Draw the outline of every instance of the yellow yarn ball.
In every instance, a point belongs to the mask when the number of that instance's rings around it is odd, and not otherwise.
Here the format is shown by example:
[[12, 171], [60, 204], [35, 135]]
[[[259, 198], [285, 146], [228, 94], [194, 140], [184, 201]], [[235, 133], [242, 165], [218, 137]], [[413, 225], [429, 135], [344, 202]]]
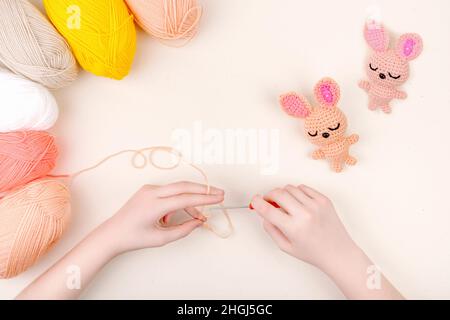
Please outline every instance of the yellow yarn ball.
[[132, 65], [136, 48], [136, 31], [132, 16], [123, 0], [44, 0], [45, 8], [50, 19], [61, 34], [66, 38], [82, 68], [97, 75], [120, 80], [128, 74]]

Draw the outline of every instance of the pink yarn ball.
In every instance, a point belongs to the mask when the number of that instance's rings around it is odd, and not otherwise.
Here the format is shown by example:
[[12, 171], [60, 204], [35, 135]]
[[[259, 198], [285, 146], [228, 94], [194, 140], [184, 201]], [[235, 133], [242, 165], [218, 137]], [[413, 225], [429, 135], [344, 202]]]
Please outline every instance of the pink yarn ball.
[[44, 177], [55, 167], [58, 154], [58, 150], [54, 138], [46, 132], [42, 131], [16, 131], [18, 132], [0, 133], [0, 193], [20, 187], [31, 181]]

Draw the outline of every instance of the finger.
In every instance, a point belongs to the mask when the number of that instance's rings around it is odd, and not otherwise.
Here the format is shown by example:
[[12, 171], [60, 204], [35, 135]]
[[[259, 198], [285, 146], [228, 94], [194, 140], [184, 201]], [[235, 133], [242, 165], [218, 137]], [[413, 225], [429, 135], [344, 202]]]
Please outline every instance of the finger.
[[[191, 217], [191, 218], [201, 220], [201, 221], [206, 223], [207, 219], [198, 209], [194, 208], [186, 208], [185, 210], [184, 208], [185, 213]], [[170, 221], [176, 213], [177, 212], [172, 212], [163, 216], [160, 220], [160, 224], [163, 226], [168, 226], [170, 223]]]
[[265, 230], [280, 249], [284, 251], [288, 251], [291, 246], [290, 242], [282, 232], [275, 226], [269, 223], [268, 221], [264, 220], [263, 225], [263, 227]]
[[267, 200], [275, 202], [289, 214], [294, 215], [299, 211], [303, 210], [301, 203], [292, 195], [287, 191], [287, 190], [278, 188], [271, 191], [263, 197], [266, 201]]
[[312, 202], [312, 200], [303, 190], [292, 185], [287, 185], [285, 188], [287, 191], [288, 192], [298, 200], [303, 206], [308, 207], [309, 207]]
[[[178, 182], [162, 186], [157, 190], [157, 196], [162, 198], [176, 195], [181, 194], [207, 194], [208, 190], [208, 186], [202, 184], [190, 182], [182, 181], [184, 182]], [[218, 188], [210, 186], [209, 194], [218, 195], [223, 195], [224, 191]]]
[[217, 204], [218, 204], [224, 201], [223, 195], [215, 195], [193, 194], [181, 194], [166, 198], [164, 198], [159, 200], [160, 204], [159, 208], [163, 213], [168, 212], [180, 210], [188, 208]]
[[175, 212], [170, 212], [172, 213], [169, 213], [163, 216], [160, 220], [160, 224], [163, 226], [169, 225], [171, 219], [175, 214]]
[[314, 199], [320, 199], [325, 197], [324, 195], [312, 188], [305, 185], [300, 185], [299, 188], [301, 190], [307, 195], [311, 198]]
[[281, 210], [276, 208], [270, 204], [259, 195], [258, 195], [253, 198], [251, 202], [252, 206], [255, 210], [261, 217], [277, 227], [281, 230], [284, 230], [285, 226], [287, 226], [290, 222], [290, 216], [285, 213]]
[[183, 224], [177, 226], [165, 228], [164, 231], [164, 237], [165, 241], [170, 242], [172, 242], [178, 240], [187, 236], [193, 231], [197, 228], [201, 226], [203, 222], [199, 220], [194, 219], [183, 223]]

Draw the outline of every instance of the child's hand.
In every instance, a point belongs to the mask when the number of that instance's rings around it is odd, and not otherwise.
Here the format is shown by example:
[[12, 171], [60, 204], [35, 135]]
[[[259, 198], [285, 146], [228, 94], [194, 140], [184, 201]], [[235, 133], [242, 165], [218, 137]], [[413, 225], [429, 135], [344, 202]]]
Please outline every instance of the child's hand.
[[[103, 225], [114, 240], [112, 242], [115, 246], [116, 254], [138, 249], [163, 246], [164, 245], [182, 238], [190, 234], [193, 230], [202, 225], [205, 219], [196, 208], [208, 205], [217, 204], [223, 202], [224, 196], [224, 192], [219, 189], [211, 187], [209, 196], [206, 193], [208, 188], [204, 185], [188, 182], [179, 182], [163, 186], [152, 186], [148, 185], [143, 187], [111, 218]], [[190, 215], [197, 218], [192, 219], [178, 226], [162, 227], [159, 221], [164, 216], [174, 213], [179, 210], [184, 210]]]
[[[354, 250], [356, 246], [348, 234], [337, 215], [332, 203], [328, 198], [316, 191], [306, 186], [297, 187], [289, 185], [284, 188], [275, 189], [264, 196], [255, 196], [251, 202], [256, 211], [263, 219], [263, 225], [266, 231], [283, 251], [299, 259], [325, 270], [332, 266], [336, 259], [341, 259], [346, 256], [348, 251]], [[278, 204], [283, 209], [277, 209], [265, 200], [272, 201]]]
[[[287, 253], [310, 264], [314, 265], [329, 275], [336, 284], [349, 299], [403, 299], [403, 297], [380, 272], [379, 287], [368, 286], [368, 270], [373, 270], [374, 265], [361, 249], [354, 243], [341, 222], [330, 200], [320, 193], [304, 185], [297, 187], [289, 185], [282, 189], [275, 189], [263, 197], [255, 196], [252, 202], [253, 207], [263, 219], [263, 224], [265, 229], [281, 249]], [[278, 204], [282, 209], [277, 209], [265, 200]]]

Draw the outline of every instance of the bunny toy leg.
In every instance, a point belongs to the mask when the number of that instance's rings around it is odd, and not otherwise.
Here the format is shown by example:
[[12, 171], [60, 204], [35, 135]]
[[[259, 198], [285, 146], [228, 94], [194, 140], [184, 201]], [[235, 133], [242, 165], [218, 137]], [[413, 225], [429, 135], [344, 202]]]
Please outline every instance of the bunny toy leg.
[[380, 107], [379, 101], [376, 97], [369, 95], [369, 109], [373, 111]]
[[382, 106], [381, 107], [382, 111], [387, 114], [391, 113], [392, 111], [392, 110], [389, 104]]
[[331, 165], [332, 170], [338, 173], [342, 172], [343, 170], [344, 165], [342, 159], [334, 159], [336, 160], [332, 160]]
[[314, 151], [312, 155], [312, 158], [315, 160], [325, 159], [325, 153], [320, 149], [318, 149]]
[[365, 91], [366, 91], [369, 97], [369, 109], [372, 110], [376, 110], [379, 106], [378, 102], [376, 98], [370, 94], [371, 89], [371, 85], [370, 82], [364, 80], [359, 82], [359, 87]]

